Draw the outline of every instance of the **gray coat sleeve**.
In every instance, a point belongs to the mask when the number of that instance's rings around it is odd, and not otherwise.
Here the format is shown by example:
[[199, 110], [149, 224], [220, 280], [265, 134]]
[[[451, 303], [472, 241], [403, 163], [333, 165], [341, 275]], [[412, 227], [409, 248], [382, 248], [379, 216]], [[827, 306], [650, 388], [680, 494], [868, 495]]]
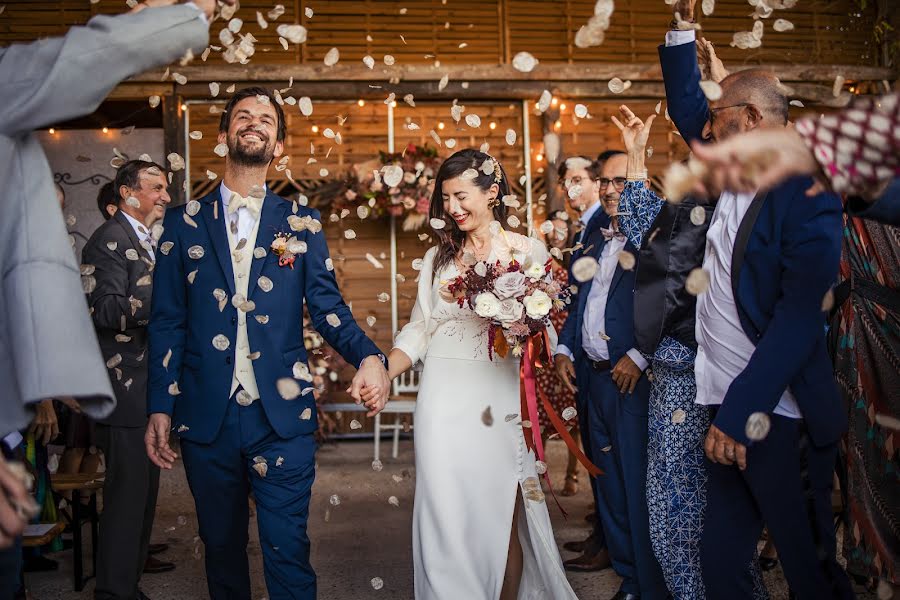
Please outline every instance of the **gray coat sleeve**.
[[0, 50], [0, 133], [12, 137], [52, 124], [88, 114], [94, 111], [114, 87], [125, 79], [153, 67], [167, 64], [181, 57], [190, 49], [199, 54], [208, 44], [208, 29], [198, 10], [189, 6], [179, 5], [146, 9], [137, 13], [114, 16], [97, 15], [84, 26], [72, 27], [65, 36], [41, 40], [27, 44], [15, 44]]

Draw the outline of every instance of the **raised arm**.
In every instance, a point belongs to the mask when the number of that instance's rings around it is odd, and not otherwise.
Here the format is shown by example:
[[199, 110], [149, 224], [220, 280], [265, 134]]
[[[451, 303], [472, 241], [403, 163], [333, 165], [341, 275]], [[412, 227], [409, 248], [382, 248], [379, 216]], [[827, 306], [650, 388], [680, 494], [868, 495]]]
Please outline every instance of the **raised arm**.
[[0, 134], [12, 137], [55, 123], [92, 113], [118, 82], [148, 69], [169, 63], [183, 56], [190, 49], [199, 55], [208, 43], [208, 29], [204, 13], [195, 6], [182, 5], [153, 8], [116, 16], [97, 15], [83, 26], [72, 27], [64, 36], [39, 40], [28, 44], [13, 44], [0, 50], [0, 100]]
[[[707, 100], [699, 85], [701, 74], [697, 57], [696, 35], [694, 29], [680, 30], [674, 27], [666, 35], [665, 44], [658, 47], [666, 94], [668, 113], [684, 139], [689, 144], [695, 140], [701, 140], [703, 131], [709, 117], [709, 108]], [[678, 14], [683, 21], [693, 21], [695, 0], [680, 0], [675, 3], [673, 12]]]
[[612, 120], [621, 131], [627, 157], [626, 174], [626, 184], [620, 196], [618, 208], [618, 218], [619, 228], [636, 248], [640, 248], [644, 237], [651, 227], [665, 201], [649, 188], [647, 170], [645, 164], [645, 155], [651, 127], [657, 115], [651, 114], [644, 122], [639, 118], [626, 106], [622, 105], [619, 109], [622, 117], [621, 121], [613, 115]]

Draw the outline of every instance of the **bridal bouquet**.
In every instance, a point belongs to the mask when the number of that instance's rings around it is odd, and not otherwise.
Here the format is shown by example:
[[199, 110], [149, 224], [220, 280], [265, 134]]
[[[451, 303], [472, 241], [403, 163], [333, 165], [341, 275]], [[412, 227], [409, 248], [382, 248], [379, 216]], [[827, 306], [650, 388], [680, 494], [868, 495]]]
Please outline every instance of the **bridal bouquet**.
[[548, 326], [552, 327], [549, 316], [552, 309], [563, 309], [569, 298], [569, 290], [562, 288], [551, 276], [551, 260], [543, 264], [535, 263], [524, 265], [513, 259], [506, 265], [499, 261], [493, 263], [477, 262], [463, 274], [450, 281], [446, 286], [447, 293], [462, 307], [468, 306], [479, 316], [488, 321], [488, 352], [492, 359], [494, 353], [504, 358], [511, 351], [514, 357], [522, 357], [527, 341], [537, 335], [542, 336]]

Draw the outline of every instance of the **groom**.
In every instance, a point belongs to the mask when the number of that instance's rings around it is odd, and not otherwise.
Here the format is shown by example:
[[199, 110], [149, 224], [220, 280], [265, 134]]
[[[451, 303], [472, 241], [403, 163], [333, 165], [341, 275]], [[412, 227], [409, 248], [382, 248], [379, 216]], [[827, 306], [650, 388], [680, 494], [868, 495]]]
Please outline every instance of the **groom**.
[[[383, 408], [389, 387], [384, 356], [359, 328], [341, 296], [332, 271], [318, 212], [286, 201], [265, 188], [268, 166], [283, 153], [284, 113], [269, 90], [248, 87], [237, 92], [227, 104], [221, 118], [218, 142], [228, 146], [223, 183], [205, 198], [168, 211], [158, 248], [149, 332], [149, 422], [145, 440], [150, 460], [169, 470], [177, 457], [167, 442], [172, 428], [180, 437], [186, 475], [195, 500], [201, 537], [205, 545], [208, 586], [212, 599], [250, 599], [248, 556], [248, 494], [254, 494], [268, 593], [272, 600], [316, 598], [316, 578], [309, 561], [308, 511], [315, 466], [316, 411], [302, 330], [304, 300], [317, 330], [351, 364], [360, 366], [349, 391], [358, 401], [362, 387], [377, 389], [377, 393], [366, 405], [373, 415]], [[295, 237], [285, 248], [278, 239]]]

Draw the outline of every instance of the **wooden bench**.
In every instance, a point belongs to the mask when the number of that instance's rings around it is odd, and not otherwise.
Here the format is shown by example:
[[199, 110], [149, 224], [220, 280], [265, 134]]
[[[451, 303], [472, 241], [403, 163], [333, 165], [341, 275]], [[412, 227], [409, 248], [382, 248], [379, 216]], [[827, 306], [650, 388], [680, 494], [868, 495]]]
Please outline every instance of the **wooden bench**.
[[[73, 584], [75, 592], [80, 592], [84, 587], [86, 581], [96, 576], [96, 561], [98, 544], [99, 514], [97, 506], [97, 491], [103, 487], [104, 479], [102, 474], [51, 474], [51, 487], [58, 500], [64, 497], [63, 492], [71, 492], [71, 516], [64, 510], [59, 511], [71, 526], [73, 536]], [[82, 537], [82, 527], [85, 522], [90, 522], [91, 526], [92, 559], [93, 571], [89, 577], [84, 577]], [[88, 498], [87, 514], [83, 514], [82, 497], [86, 493]]]
[[22, 547], [38, 547], [46, 545], [50, 543], [65, 530], [65, 522], [58, 522], [54, 524], [53, 523], [51, 528], [40, 535], [29, 535], [27, 527], [22, 538]]

